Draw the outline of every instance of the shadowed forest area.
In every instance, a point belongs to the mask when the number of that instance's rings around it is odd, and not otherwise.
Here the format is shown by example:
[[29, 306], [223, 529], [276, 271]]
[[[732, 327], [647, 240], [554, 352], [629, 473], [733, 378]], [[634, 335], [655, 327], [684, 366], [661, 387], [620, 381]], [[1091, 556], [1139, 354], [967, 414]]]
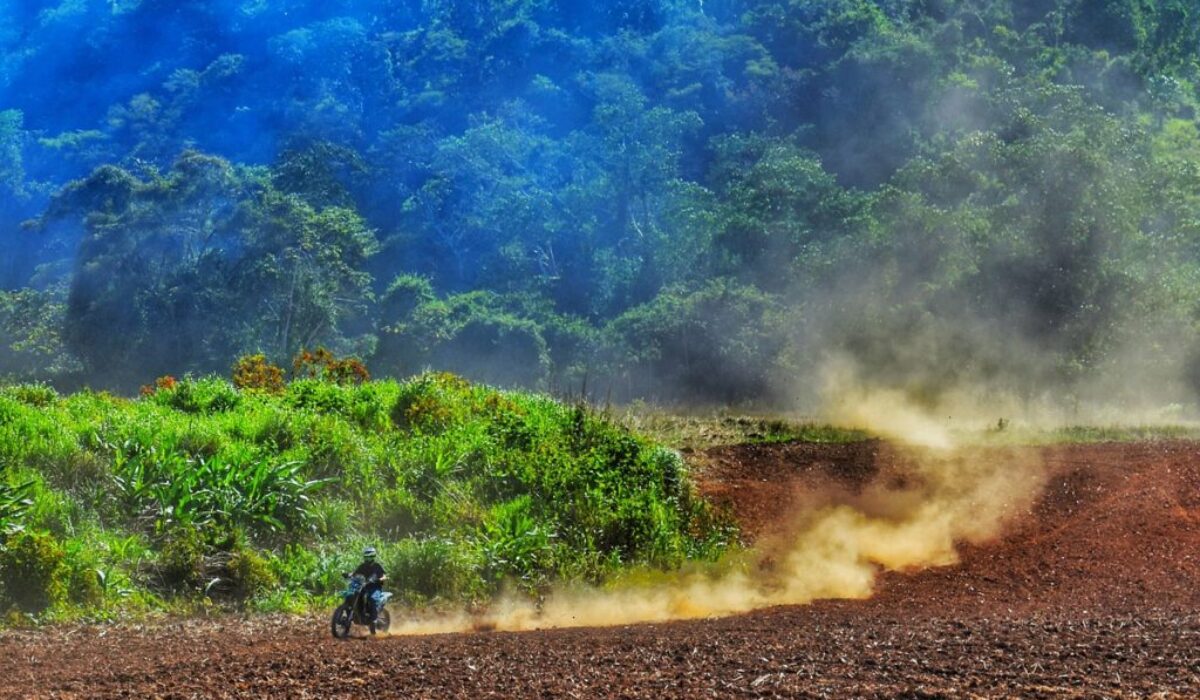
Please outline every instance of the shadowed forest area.
[[930, 396], [968, 381], [1020, 396], [1154, 391], [1156, 400], [1190, 402], [1200, 379], [1200, 136], [1196, 122], [1199, 11], [1190, 0], [636, 0], [312, 1], [4, 0], [0, 13], [0, 376], [129, 392], [163, 374], [227, 374], [237, 357], [258, 352], [284, 365], [302, 348], [322, 346], [363, 359], [377, 376], [408, 376], [430, 367], [498, 385], [665, 401], [790, 403], [802, 398], [820, 358], [847, 357], [870, 382]]

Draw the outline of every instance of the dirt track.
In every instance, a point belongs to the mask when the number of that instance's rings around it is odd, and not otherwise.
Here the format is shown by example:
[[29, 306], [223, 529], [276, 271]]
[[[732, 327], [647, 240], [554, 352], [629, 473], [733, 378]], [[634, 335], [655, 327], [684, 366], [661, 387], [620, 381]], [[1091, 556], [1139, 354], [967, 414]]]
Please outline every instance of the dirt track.
[[[1053, 473], [1045, 493], [1028, 514], [997, 542], [964, 548], [962, 564], [911, 574], [887, 574], [871, 601], [828, 601], [805, 607], [778, 608], [726, 619], [614, 628], [334, 641], [321, 623], [193, 622], [144, 630], [84, 629], [0, 635], [0, 696], [112, 697], [265, 697], [395, 696], [416, 697], [1147, 697], [1200, 698], [1200, 445], [1191, 442], [1049, 448], [1040, 454]], [[727, 448], [706, 454], [705, 492], [728, 503], [754, 536], [766, 534], [807, 487], [830, 481], [852, 486], [871, 479], [887, 452], [876, 442], [849, 446], [794, 445]]]

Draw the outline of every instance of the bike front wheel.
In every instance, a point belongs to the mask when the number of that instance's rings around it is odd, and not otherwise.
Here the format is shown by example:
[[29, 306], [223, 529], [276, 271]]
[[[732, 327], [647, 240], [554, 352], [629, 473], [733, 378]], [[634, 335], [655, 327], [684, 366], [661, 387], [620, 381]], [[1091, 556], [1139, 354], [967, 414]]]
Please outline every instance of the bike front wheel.
[[349, 636], [353, 620], [353, 613], [351, 607], [348, 603], [343, 603], [333, 613], [331, 624], [331, 629], [332, 633], [335, 638], [345, 638]]

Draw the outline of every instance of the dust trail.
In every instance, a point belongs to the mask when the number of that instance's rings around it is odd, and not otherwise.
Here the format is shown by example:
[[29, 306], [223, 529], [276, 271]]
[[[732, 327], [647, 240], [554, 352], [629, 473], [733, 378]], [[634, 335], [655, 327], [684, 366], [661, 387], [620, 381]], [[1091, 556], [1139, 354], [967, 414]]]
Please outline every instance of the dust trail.
[[1000, 535], [1004, 526], [1029, 509], [1045, 482], [1045, 471], [1035, 451], [1015, 449], [985, 449], [958, 444], [940, 416], [913, 404], [897, 391], [870, 391], [834, 373], [829, 394], [830, 418], [867, 428], [892, 440], [889, 448], [881, 450], [874, 477], [860, 488], [832, 487], [805, 495], [793, 518], [775, 535], [762, 540], [734, 566], [726, 566], [720, 576], [694, 572], [665, 575], [658, 583], [607, 589], [573, 587], [556, 589], [538, 605], [520, 596], [503, 597], [483, 613], [430, 616], [396, 625], [395, 634], [425, 634], [481, 630], [524, 630], [580, 626], [605, 626], [729, 615], [775, 605], [802, 604], [825, 598], [863, 598], [871, 596], [877, 576], [884, 570], [910, 570], [956, 563], [958, 542], [980, 542]]

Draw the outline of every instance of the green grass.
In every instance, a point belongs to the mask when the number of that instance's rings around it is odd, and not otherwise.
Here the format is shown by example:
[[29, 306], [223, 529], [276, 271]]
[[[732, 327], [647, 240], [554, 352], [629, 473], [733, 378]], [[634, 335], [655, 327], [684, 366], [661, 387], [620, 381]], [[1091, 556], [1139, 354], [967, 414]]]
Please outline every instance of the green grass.
[[[806, 418], [774, 414], [742, 414], [719, 411], [703, 414], [674, 413], [642, 404], [634, 404], [622, 412], [622, 421], [640, 434], [676, 449], [698, 450], [725, 445], [800, 442], [825, 443], [853, 443], [880, 437], [867, 430], [826, 424]], [[1025, 425], [1015, 425], [1006, 421], [982, 430], [964, 430], [953, 433], [953, 437], [962, 444], [1040, 446], [1044, 445], [1167, 440], [1200, 440], [1200, 425], [1191, 424], [1117, 425], [1079, 425], [1042, 428]]]
[[314, 380], [295, 381], [278, 394], [239, 390], [217, 378], [188, 379], [135, 400], [87, 391], [63, 397], [39, 385], [0, 387], [0, 601], [0, 609], [21, 617], [105, 619], [164, 610], [185, 611], [217, 607], [292, 612], [326, 604], [365, 544], [377, 545], [400, 599], [415, 604], [487, 599], [505, 586], [536, 593], [559, 581], [602, 583], [631, 568], [672, 570], [690, 561], [716, 561], [735, 538], [732, 527], [695, 495], [681, 455], [624, 427], [609, 416], [533, 394], [497, 391], [447, 374], [429, 374], [404, 382], [387, 381], [345, 386]]
[[1050, 428], [1008, 427], [963, 436], [969, 441], [985, 444], [1020, 445], [1037, 446], [1063, 444], [1091, 444], [1111, 442], [1137, 442], [1167, 440], [1200, 440], [1200, 426], [1188, 425], [1119, 425], [1097, 426], [1076, 425]]

